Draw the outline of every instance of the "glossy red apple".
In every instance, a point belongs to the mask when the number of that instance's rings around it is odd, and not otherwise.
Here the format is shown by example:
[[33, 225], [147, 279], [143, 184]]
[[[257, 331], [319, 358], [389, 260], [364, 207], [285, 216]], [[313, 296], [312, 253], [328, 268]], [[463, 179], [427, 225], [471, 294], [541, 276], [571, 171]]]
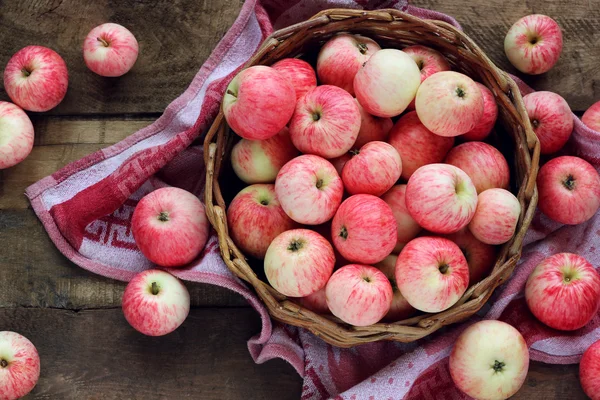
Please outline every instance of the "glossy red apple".
[[30, 119], [22, 109], [12, 103], [0, 101], [0, 170], [14, 166], [24, 160], [30, 153], [33, 147], [34, 137], [34, 129]]
[[23, 336], [17, 333], [9, 331], [0, 331], [0, 399], [7, 400], [15, 400], [28, 394], [35, 386], [39, 378], [40, 372], [40, 361], [38, 353], [33, 343]]
[[600, 340], [597, 341], [585, 351], [581, 359], [579, 369], [579, 376], [581, 385], [585, 393], [593, 400], [600, 400]]
[[493, 93], [484, 85], [478, 82], [476, 82], [482, 93], [484, 105], [484, 110], [483, 115], [474, 128], [468, 132], [460, 136], [460, 138], [466, 141], [481, 141], [488, 137], [495, 125], [498, 115], [498, 107]]
[[285, 58], [272, 65], [272, 68], [279, 72], [290, 81], [295, 90], [297, 100], [298, 100], [317, 85], [317, 80], [315, 72], [311, 65], [306, 61], [296, 58]]
[[573, 117], [568, 103], [558, 94], [546, 91], [534, 92], [524, 96], [523, 101], [535, 133], [540, 142], [541, 154], [549, 154], [554, 153], [561, 149], [566, 143], [570, 137], [573, 129]]
[[90, 31], [84, 41], [83, 48], [83, 52], [84, 60], [89, 69], [101, 76], [110, 77], [116, 77], [121, 76], [128, 72], [136, 62], [138, 55], [138, 43], [134, 35], [126, 28], [118, 24], [112, 23], [106, 23], [96, 27]]
[[600, 131], [600, 100], [588, 108], [583, 115], [581, 119], [584, 124], [591, 129], [595, 131]]
[[348, 193], [353, 194], [371, 194], [376, 196], [380, 196], [390, 189], [399, 180], [402, 169], [402, 164], [400, 156], [394, 147], [387, 143], [379, 141], [374, 141], [366, 144], [358, 150], [353, 151], [353, 157], [345, 163], [342, 172], [342, 179], [344, 186]]

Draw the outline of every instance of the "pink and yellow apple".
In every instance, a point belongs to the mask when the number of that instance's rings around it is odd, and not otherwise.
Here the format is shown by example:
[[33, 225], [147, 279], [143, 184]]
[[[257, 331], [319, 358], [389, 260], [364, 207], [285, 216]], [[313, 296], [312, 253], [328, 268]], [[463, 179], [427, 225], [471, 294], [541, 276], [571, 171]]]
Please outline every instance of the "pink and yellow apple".
[[288, 128], [284, 127], [279, 133], [269, 139], [261, 140], [254, 140], [242, 139], [232, 148], [231, 155], [231, 161], [233, 169], [237, 176], [243, 181], [249, 184], [258, 183], [273, 183], [280, 169], [290, 160], [300, 154], [291, 141], [289, 134]]
[[13, 102], [25, 110], [39, 112], [47, 111], [55, 107], [62, 101], [66, 94], [68, 85], [68, 73], [66, 64], [59, 54], [48, 48], [40, 46], [28, 46], [15, 53], [9, 61], [4, 71], [4, 88]]
[[448, 239], [427, 236], [414, 239], [405, 246], [400, 253], [397, 260], [395, 274], [397, 286], [408, 302], [416, 309], [426, 312], [440, 312], [449, 308], [457, 302], [467, 289], [469, 281], [469, 271], [466, 259], [457, 245]]
[[468, 228], [464, 228], [457, 232], [443, 236], [458, 245], [466, 259], [469, 269], [469, 286], [473, 285], [488, 276], [492, 270], [496, 261], [496, 250], [494, 246], [481, 242], [472, 234]]
[[457, 167], [464, 171], [471, 179], [478, 193], [491, 188], [499, 188], [508, 189], [509, 186], [510, 174], [508, 163], [502, 153], [494, 147], [486, 143], [480, 142], [467, 142], [452, 149], [447, 155], [444, 162]]
[[581, 328], [590, 322], [596, 315], [600, 306], [600, 277], [594, 267], [584, 258], [578, 255], [569, 253], [559, 253], [545, 259], [536, 267], [529, 277], [525, 289], [525, 298], [529, 308], [536, 318], [546, 325], [558, 330], [569, 331]]
[[409, 318], [416, 313], [416, 309], [409, 304], [397, 287], [395, 274], [396, 264], [398, 256], [396, 255], [390, 255], [380, 262], [374, 265], [379, 270], [389, 279], [392, 286], [393, 296], [390, 308], [388, 312], [383, 319], [389, 322], [395, 322]]
[[401, 114], [408, 106], [414, 98], [421, 81], [419, 68], [409, 55], [397, 49], [382, 49], [370, 57], [358, 71], [354, 79], [354, 89], [357, 100], [368, 113], [381, 117], [391, 117]]
[[529, 366], [529, 354], [527, 344], [520, 332], [507, 323], [495, 320], [485, 320], [473, 324], [463, 331], [455, 343], [449, 358], [449, 368], [452, 379], [458, 388], [467, 395], [476, 399], [503, 400], [513, 396], [522, 386], [526, 378]]
[[332, 246], [324, 237], [312, 230], [304, 229], [293, 229], [280, 234], [271, 242], [265, 255], [264, 264], [265, 273], [271, 286], [284, 295], [294, 297], [301, 297], [310, 295], [325, 287], [334, 269], [335, 258]]
[[581, 119], [584, 124], [589, 128], [595, 131], [600, 131], [600, 100], [588, 108], [583, 115]]
[[480, 241], [487, 244], [494, 245], [502, 244], [510, 240], [514, 234], [519, 218], [521, 211], [521, 206], [517, 198], [510, 192], [504, 189], [498, 188], [492, 188], [484, 191], [479, 194], [475, 213], [468, 226], [472, 234]]
[[593, 166], [586, 161], [578, 157], [568, 156], [562, 156], [551, 160], [541, 167], [537, 179], [537, 185], [539, 193], [539, 199], [538, 206], [542, 212], [555, 221], [565, 224], [574, 225], [582, 223], [593, 217], [600, 207], [600, 176]]
[[155, 264], [165, 267], [180, 267], [193, 261], [200, 253], [208, 240], [209, 232], [209, 223], [205, 213], [204, 206], [197, 197], [185, 190], [173, 187], [167, 187], [155, 190], [144, 197], [140, 200], [134, 211], [131, 224], [132, 232], [136, 243], [143, 255]]
[[371, 194], [376, 196], [380, 196], [391, 188], [401, 176], [402, 164], [400, 156], [394, 147], [387, 143], [379, 141], [374, 141], [366, 144], [358, 150], [353, 151], [353, 157], [345, 163], [342, 172], [342, 179], [344, 186], [348, 193], [353, 194]]
[[298, 100], [315, 87], [317, 86], [317, 80], [315, 72], [311, 65], [306, 61], [296, 58], [285, 58], [272, 65], [272, 68], [279, 72], [290, 81], [295, 90], [296, 96], [296, 100]]
[[7, 400], [15, 400], [25, 396], [34, 388], [38, 381], [40, 373], [40, 361], [38, 353], [33, 343], [23, 336], [15, 332], [7, 331], [0, 331], [0, 399]]
[[265, 66], [253, 66], [243, 70], [235, 76], [226, 89], [222, 105], [225, 119], [234, 132], [243, 138], [251, 140], [262, 140], [270, 138], [280, 132], [288, 123], [294, 112], [296, 104], [296, 96], [294, 88], [288, 79], [275, 69]]
[[467, 174], [457, 167], [446, 164], [430, 164], [419, 168], [408, 181], [405, 196], [406, 205], [412, 218], [421, 226], [429, 231], [436, 233], [447, 234], [456, 232], [469, 224], [475, 213], [478, 201], [476, 189]]
[[314, 155], [302, 155], [295, 158], [283, 166], [279, 172], [275, 184], [275, 190], [277, 198], [283, 209], [291, 219], [302, 224], [313, 225], [321, 224], [331, 219], [336, 212], [341, 202], [344, 190], [342, 181], [335, 168], [329, 161]]
[[352, 147], [354, 149], [358, 149], [370, 142], [375, 141], [387, 141], [388, 136], [393, 124], [391, 118], [378, 117], [370, 114], [357, 102], [361, 117], [361, 123], [359, 132], [355, 142]]
[[465, 134], [461, 135], [461, 139], [468, 141], [481, 141], [488, 137], [495, 125], [498, 115], [498, 107], [493, 93], [484, 85], [478, 82], [475, 82], [482, 92], [484, 107], [483, 115], [474, 128]]
[[340, 34], [330, 39], [320, 50], [317, 61], [317, 74], [321, 83], [325, 85], [333, 85], [342, 88], [352, 95], [354, 95], [354, 91], [353, 84], [356, 73], [367, 60], [375, 53], [380, 50], [380, 46], [376, 42], [369, 38], [360, 35]]
[[296, 148], [304, 153], [317, 155], [326, 158], [333, 158], [341, 156], [352, 148], [360, 130], [361, 118], [357, 102], [345, 91], [336, 86], [322, 85], [311, 90], [297, 102], [294, 114], [289, 124], [290, 137]]
[[256, 258], [263, 259], [270, 244], [274, 238], [283, 232], [296, 227], [296, 223], [287, 216], [276, 197], [273, 184], [256, 184], [247, 187], [237, 194], [228, 207], [227, 214], [229, 233], [235, 244], [246, 254]]
[[341, 204], [333, 218], [331, 230], [334, 245], [343, 257], [350, 262], [369, 264], [377, 263], [382, 260], [392, 252], [397, 242], [397, 232], [396, 221], [390, 207], [381, 199], [372, 195], [364, 194], [358, 194], [350, 197]]
[[30, 153], [33, 147], [34, 135], [34, 128], [27, 114], [20, 108], [12, 103], [0, 101], [0, 170], [14, 166], [24, 160]]
[[399, 152], [402, 162], [402, 178], [408, 180], [417, 169], [425, 165], [442, 162], [454, 144], [454, 137], [445, 137], [437, 135], [428, 130], [420, 121], [415, 111], [411, 111], [402, 116], [395, 124], [390, 132], [388, 142]]
[[579, 376], [581, 385], [586, 395], [590, 397], [591, 400], [600, 400], [600, 340], [598, 340], [584, 352], [580, 362], [579, 371]]
[[504, 42], [504, 47], [505, 53], [511, 64], [524, 73], [536, 75], [546, 72], [552, 68], [558, 60], [562, 51], [563, 42], [561, 29], [553, 19], [547, 16], [539, 14], [534, 14], [523, 17], [513, 24], [506, 36]]
[[524, 96], [523, 101], [534, 131], [540, 142], [540, 149], [542, 154], [549, 154], [554, 153], [561, 149], [566, 143], [570, 137], [573, 129], [573, 117], [568, 104], [562, 97], [555, 93], [544, 91], [534, 92]]
[[469, 76], [453, 71], [443, 71], [432, 75], [421, 84], [416, 95], [415, 106], [417, 114], [421, 122], [432, 132], [441, 136], [451, 137], [461, 135], [470, 131], [475, 128], [482, 117], [484, 112], [483, 94], [477, 85]]
[[380, 321], [389, 311], [393, 296], [392, 287], [387, 277], [379, 270], [371, 266], [355, 264], [349, 264], [336, 271], [331, 277], [326, 287], [326, 298], [328, 306], [332, 314], [349, 324], [356, 326], [368, 326]]
[[126, 28], [118, 24], [112, 23], [106, 23], [96, 27], [90, 31], [84, 41], [83, 48], [83, 55], [85, 63], [89, 69], [99, 75], [107, 77], [118, 77], [123, 75], [131, 69], [137, 60], [138, 54], [138, 43], [134, 35]]
[[[420, 45], [414, 45], [404, 48], [402, 51], [409, 55], [415, 62], [419, 68], [422, 82], [435, 73], [443, 71], [449, 71], [451, 68], [446, 58], [439, 52], [431, 48]], [[414, 100], [409, 104], [408, 109], [413, 110], [415, 107]]]
[[404, 184], [394, 186], [381, 197], [390, 207], [396, 220], [397, 230], [397, 243], [393, 250], [395, 253], [399, 253], [404, 245], [417, 236], [422, 229], [418, 223], [414, 220], [407, 209], [405, 200], [406, 186], [405, 184]]

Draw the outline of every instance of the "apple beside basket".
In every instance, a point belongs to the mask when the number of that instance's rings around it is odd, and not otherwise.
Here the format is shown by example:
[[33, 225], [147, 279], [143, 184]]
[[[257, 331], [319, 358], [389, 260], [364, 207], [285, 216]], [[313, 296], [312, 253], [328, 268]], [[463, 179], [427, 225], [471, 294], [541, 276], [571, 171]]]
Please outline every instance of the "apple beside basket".
[[521, 254], [523, 239], [532, 219], [537, 203], [538, 194], [535, 183], [539, 164], [539, 143], [532, 129], [519, 91], [515, 83], [507, 74], [496, 67], [476, 44], [462, 32], [445, 22], [421, 19], [396, 10], [364, 11], [360, 10], [330, 9], [319, 13], [310, 19], [273, 33], [245, 66], [270, 65], [283, 58], [301, 56], [309, 61], [329, 38], [340, 32], [358, 33], [373, 38], [383, 47], [401, 48], [416, 44], [432, 47], [445, 55], [455, 70], [465, 73], [487, 86], [497, 99], [499, 115], [494, 144], [503, 152], [511, 167], [511, 191], [517, 195], [522, 211], [514, 237], [500, 249], [491, 275], [469, 288], [458, 302], [447, 310], [436, 314], [420, 314], [409, 319], [392, 323], [379, 323], [364, 327], [351, 326], [332, 316], [319, 315], [297, 304], [271, 287], [255, 270], [262, 274], [262, 264], [256, 265], [254, 270], [228, 234], [225, 197], [229, 199], [237, 192], [222, 194], [238, 186], [234, 175], [228, 174], [224, 166], [228, 163], [231, 147], [238, 138], [228, 126], [221, 110], [207, 134], [204, 144], [204, 156], [207, 169], [205, 197], [206, 213], [218, 236], [221, 254], [228, 268], [237, 276], [252, 285], [274, 319], [292, 325], [305, 328], [329, 343], [343, 348], [380, 340], [410, 342], [424, 337], [446, 325], [465, 320], [481, 308], [499, 285], [506, 281], [512, 273]]

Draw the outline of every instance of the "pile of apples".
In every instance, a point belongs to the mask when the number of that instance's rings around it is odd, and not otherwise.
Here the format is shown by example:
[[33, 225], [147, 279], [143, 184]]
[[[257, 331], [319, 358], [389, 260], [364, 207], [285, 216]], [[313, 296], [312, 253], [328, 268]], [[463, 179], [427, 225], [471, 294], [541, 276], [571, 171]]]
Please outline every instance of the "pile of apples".
[[[223, 113], [231, 129], [241, 137], [231, 151], [232, 169], [247, 186], [230, 202], [227, 213], [229, 234], [243, 253], [263, 261], [265, 275], [273, 288], [318, 314], [332, 314], [349, 325], [360, 326], [404, 320], [419, 312], [434, 313], [445, 311], [459, 300], [467, 288], [488, 276], [496, 260], [496, 247], [512, 239], [522, 211], [519, 200], [509, 191], [510, 169], [502, 153], [484, 141], [493, 130], [499, 112], [493, 93], [485, 86], [452, 69], [442, 53], [421, 45], [398, 49], [383, 49], [371, 38], [343, 33], [333, 37], [320, 49], [315, 68], [302, 59], [288, 58], [269, 66], [254, 66], [241, 71], [229, 85], [223, 100]], [[517, 392], [525, 379], [529, 362], [527, 346], [517, 330], [501, 321], [484, 321], [469, 328], [457, 342], [449, 365], [457, 387], [475, 398], [505, 398]], [[539, 265], [529, 279], [526, 292], [527, 305], [541, 322], [558, 330], [581, 329], [594, 317], [600, 304], [600, 278], [590, 263], [575, 254], [556, 254]], [[600, 208], [600, 176], [590, 164], [578, 157], [564, 156], [552, 159], [541, 168], [538, 180], [540, 210], [562, 224], [578, 224], [589, 220]], [[558, 59], [563, 42], [559, 27], [550, 17], [535, 15], [519, 20], [505, 38], [506, 54], [520, 70], [530, 73], [545, 73]], [[553, 92], [535, 92], [523, 98], [543, 154], [551, 154], [563, 149], [573, 130], [573, 117], [565, 100]], [[477, 358], [501, 377], [491, 381], [475, 371]], [[558, 47], [558, 54], [542, 54]]]

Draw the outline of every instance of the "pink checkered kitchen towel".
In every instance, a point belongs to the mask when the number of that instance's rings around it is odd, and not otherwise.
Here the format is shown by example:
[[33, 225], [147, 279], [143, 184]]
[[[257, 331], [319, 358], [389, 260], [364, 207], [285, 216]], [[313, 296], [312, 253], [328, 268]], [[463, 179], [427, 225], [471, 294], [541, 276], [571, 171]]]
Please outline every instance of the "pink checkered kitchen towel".
[[[406, 1], [382, 1], [370, 2], [363, 0], [247, 0], [237, 20], [199, 71], [187, 90], [169, 106], [156, 122], [115, 145], [97, 152], [69, 165], [28, 188], [26, 193], [54, 243], [64, 255], [83, 268], [103, 276], [126, 281], [139, 272], [153, 267], [136, 248], [130, 229], [130, 219], [137, 201], [147, 193], [166, 184], [175, 185], [200, 195], [203, 189], [204, 170], [201, 147], [191, 142], [202, 137], [216, 114], [226, 85], [258, 47], [263, 39], [275, 29], [303, 20], [326, 8], [398, 8], [422, 17], [441, 19], [458, 26], [454, 19], [439, 13], [410, 6]], [[455, 338], [469, 322], [413, 344], [373, 343], [343, 350], [326, 344], [305, 330], [273, 323], [264, 307], [251, 290], [231, 274], [219, 257], [217, 239], [213, 234], [201, 256], [189, 268], [173, 270], [173, 274], [185, 280], [218, 285], [242, 294], [262, 317], [262, 332], [248, 341], [249, 352], [258, 364], [277, 357], [287, 360], [304, 379], [302, 399], [466, 399], [455, 387], [449, 375], [447, 359]], [[600, 252], [595, 250], [600, 232], [600, 216], [578, 226], [562, 226], [538, 214], [527, 237], [522, 260], [511, 280], [496, 292], [490, 303], [480, 314], [480, 318], [501, 319], [517, 327], [523, 334], [529, 346], [532, 359], [550, 363], [577, 363], [585, 348], [600, 337], [600, 316], [586, 327], [571, 333], [563, 333], [547, 328], [535, 320], [526, 307], [522, 292], [527, 277], [536, 264], [550, 254], [567, 251], [582, 255], [595, 265], [600, 264]], [[579, 155], [600, 168], [600, 134], [587, 128], [575, 117], [575, 129], [569, 145], [571, 154]], [[522, 85], [524, 91], [532, 90]]]

